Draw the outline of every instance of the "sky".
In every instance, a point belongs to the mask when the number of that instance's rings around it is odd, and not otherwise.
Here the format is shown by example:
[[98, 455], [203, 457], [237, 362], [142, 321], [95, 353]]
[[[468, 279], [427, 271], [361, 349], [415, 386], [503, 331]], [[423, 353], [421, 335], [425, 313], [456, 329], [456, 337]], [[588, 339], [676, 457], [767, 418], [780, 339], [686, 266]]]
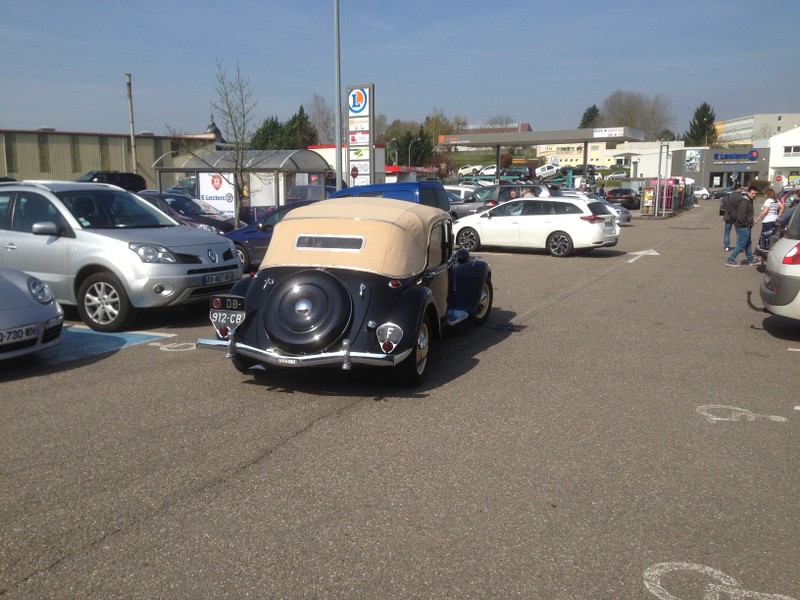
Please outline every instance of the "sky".
[[[707, 101], [719, 120], [762, 113], [800, 113], [800, 2], [796, 0], [631, 0], [595, 1], [361, 0], [339, 0], [341, 87], [375, 84], [374, 110], [388, 119], [422, 121], [435, 111], [476, 125], [502, 115], [540, 131], [577, 128], [584, 111], [618, 90], [668, 98], [672, 108], [671, 131], [685, 133], [696, 108]], [[205, 131], [216, 96], [215, 66], [218, 60], [230, 73], [238, 67], [256, 102], [254, 128], [271, 116], [285, 122], [317, 94], [335, 107], [334, 0], [193, 0], [0, 0], [0, 129], [31, 130], [49, 126], [59, 131], [125, 134], [131, 132], [125, 74], [131, 73], [135, 131], [196, 133]]]

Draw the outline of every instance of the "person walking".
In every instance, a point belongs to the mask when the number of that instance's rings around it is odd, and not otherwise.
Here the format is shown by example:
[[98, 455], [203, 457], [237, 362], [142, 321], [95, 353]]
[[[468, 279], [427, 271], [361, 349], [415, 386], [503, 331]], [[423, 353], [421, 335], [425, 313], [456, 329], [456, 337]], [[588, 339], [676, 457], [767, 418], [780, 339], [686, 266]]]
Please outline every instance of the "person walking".
[[768, 251], [770, 238], [780, 211], [780, 203], [777, 201], [775, 191], [771, 188], [767, 188], [764, 192], [766, 198], [759, 214], [754, 221], [754, 225], [761, 221], [762, 225], [762, 229], [759, 239], [759, 248], [761, 252]]
[[758, 192], [758, 188], [751, 185], [748, 189], [746, 194], [736, 204], [731, 203], [730, 210], [737, 237], [737, 241], [736, 246], [731, 253], [726, 261], [726, 265], [730, 267], [736, 267], [741, 266], [736, 262], [736, 258], [740, 252], [744, 251], [747, 260], [746, 264], [751, 265], [757, 264], [752, 252], [751, 232], [754, 222], [754, 213], [753, 202]]
[[732, 205], [738, 205], [738, 202], [742, 199], [742, 195], [741, 191], [742, 187], [741, 183], [736, 182], [733, 187], [733, 191], [723, 198], [722, 203], [722, 213], [724, 220], [724, 234], [723, 238], [724, 248], [725, 252], [730, 252], [732, 248], [730, 240], [734, 220], [732, 216], [731, 209]]

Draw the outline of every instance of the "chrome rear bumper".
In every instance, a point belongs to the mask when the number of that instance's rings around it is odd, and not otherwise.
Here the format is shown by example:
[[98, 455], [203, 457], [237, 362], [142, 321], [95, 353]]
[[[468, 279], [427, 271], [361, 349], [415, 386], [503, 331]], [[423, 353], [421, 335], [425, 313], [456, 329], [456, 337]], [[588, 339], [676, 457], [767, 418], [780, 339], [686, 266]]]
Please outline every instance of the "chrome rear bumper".
[[197, 345], [215, 348], [226, 349], [226, 359], [238, 355], [254, 359], [265, 364], [284, 367], [304, 367], [340, 364], [346, 371], [353, 364], [376, 366], [394, 366], [400, 363], [408, 357], [413, 349], [408, 349], [396, 355], [356, 352], [350, 351], [350, 340], [342, 340], [340, 350], [306, 355], [288, 355], [274, 348], [262, 349], [233, 341], [216, 339], [198, 338]]

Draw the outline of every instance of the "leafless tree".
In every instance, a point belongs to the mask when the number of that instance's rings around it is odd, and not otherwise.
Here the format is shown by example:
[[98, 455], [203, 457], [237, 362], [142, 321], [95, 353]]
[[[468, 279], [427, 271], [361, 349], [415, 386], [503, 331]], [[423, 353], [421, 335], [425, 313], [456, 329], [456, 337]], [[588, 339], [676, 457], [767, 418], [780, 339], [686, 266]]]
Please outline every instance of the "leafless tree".
[[516, 124], [516, 120], [511, 117], [506, 115], [499, 115], [489, 118], [486, 122], [486, 127], [493, 129], [499, 129], [508, 128]]
[[316, 128], [319, 138], [320, 144], [335, 144], [334, 117], [334, 109], [330, 106], [325, 98], [319, 94], [314, 93], [308, 109], [309, 119], [312, 125]]
[[223, 169], [219, 165], [209, 163], [205, 158], [209, 149], [207, 140], [199, 141], [196, 136], [182, 136], [171, 130], [170, 134], [180, 142], [178, 153], [191, 155], [197, 161], [211, 169], [220, 169], [223, 177], [227, 179], [225, 172], [229, 169], [233, 174], [233, 181], [227, 182], [234, 185], [236, 193], [234, 207], [237, 224], [246, 185], [249, 179], [248, 172], [258, 169], [258, 161], [248, 161], [247, 153], [253, 133], [252, 126], [257, 101], [253, 100], [249, 79], [244, 78], [237, 62], [234, 72], [230, 76], [219, 58], [215, 58], [215, 86], [216, 100], [211, 101], [212, 116], [218, 121], [218, 125], [226, 140], [224, 148], [228, 152], [225, 162], [227, 166]]
[[641, 130], [648, 141], [656, 140], [664, 131], [672, 128], [672, 108], [670, 100], [666, 96], [658, 95], [650, 98], [640, 93], [617, 90], [604, 99], [601, 112], [603, 124], [610, 127], [629, 127]]

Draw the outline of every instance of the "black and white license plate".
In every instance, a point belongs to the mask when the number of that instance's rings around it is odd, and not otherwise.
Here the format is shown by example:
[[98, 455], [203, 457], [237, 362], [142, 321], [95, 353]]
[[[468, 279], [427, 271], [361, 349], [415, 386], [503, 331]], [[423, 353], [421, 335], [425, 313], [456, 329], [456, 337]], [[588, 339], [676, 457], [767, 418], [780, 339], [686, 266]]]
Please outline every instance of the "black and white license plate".
[[233, 274], [232, 270], [227, 272], [208, 275], [204, 276], [203, 283], [204, 285], [217, 284], [229, 282], [233, 280]]
[[244, 298], [240, 296], [228, 295], [216, 295], [211, 297], [210, 306], [210, 319], [215, 328], [226, 326], [232, 331], [245, 320], [245, 307]]
[[26, 340], [38, 337], [39, 333], [38, 326], [34, 325], [20, 327], [0, 330], [0, 345], [9, 344]]

